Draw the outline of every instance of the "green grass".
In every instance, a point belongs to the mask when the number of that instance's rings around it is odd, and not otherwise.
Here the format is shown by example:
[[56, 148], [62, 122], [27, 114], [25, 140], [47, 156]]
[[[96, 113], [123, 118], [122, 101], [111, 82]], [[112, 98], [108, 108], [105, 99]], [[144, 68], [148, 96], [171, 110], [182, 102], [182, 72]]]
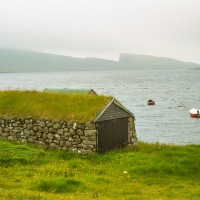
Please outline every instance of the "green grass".
[[94, 96], [82, 94], [69, 94], [51, 93], [47, 93], [35, 91], [0, 91], [0, 116], [6, 116], [11, 117], [16, 116], [25, 117], [29, 116], [37, 118], [48, 119], [61, 120], [72, 121], [85, 122], [89, 121], [94, 120], [97, 115], [107, 104], [113, 97], [99, 96], [94, 95]]
[[138, 147], [121, 149], [103, 154], [80, 155], [62, 151], [46, 151], [37, 147], [31, 147], [24, 144], [16, 144], [5, 141], [0, 141], [0, 199], [41, 199], [59, 199], [79, 199], [83, 200], [96, 199], [114, 199], [126, 200], [139, 199], [143, 200], [166, 199], [200, 199], [200, 145], [177, 146], [160, 144], [148, 144], [140, 142]]

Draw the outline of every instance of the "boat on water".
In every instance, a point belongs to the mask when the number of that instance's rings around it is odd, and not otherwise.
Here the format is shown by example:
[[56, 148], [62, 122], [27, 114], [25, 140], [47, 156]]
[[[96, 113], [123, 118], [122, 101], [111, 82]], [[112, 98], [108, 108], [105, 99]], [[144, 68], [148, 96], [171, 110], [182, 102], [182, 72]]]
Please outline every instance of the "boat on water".
[[149, 105], [155, 105], [155, 101], [154, 101], [150, 99], [147, 101], [148, 106]]
[[191, 117], [200, 118], [200, 110], [198, 110], [194, 108], [193, 107], [190, 111], [189, 110], [190, 114]]

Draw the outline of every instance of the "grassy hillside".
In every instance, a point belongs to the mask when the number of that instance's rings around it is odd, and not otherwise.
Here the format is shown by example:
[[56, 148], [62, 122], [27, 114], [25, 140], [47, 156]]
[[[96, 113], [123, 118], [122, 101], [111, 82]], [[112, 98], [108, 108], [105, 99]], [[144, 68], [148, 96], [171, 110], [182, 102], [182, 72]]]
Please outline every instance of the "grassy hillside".
[[102, 59], [94, 58], [78, 58], [67, 56], [45, 53], [30, 51], [20, 50], [4, 49], [0, 48], [0, 72], [31, 72], [60, 71], [79, 70], [77, 71], [94, 70], [108, 70], [141, 69], [151, 69], [155, 70], [168, 69], [191, 69], [200, 68], [200, 65], [192, 63], [188, 63], [180, 61], [174, 59], [157, 57], [144, 55], [130, 54], [120, 54], [119, 62], [111, 60]]
[[73, 199], [82, 200], [96, 199], [107, 200], [130, 200], [134, 199], [143, 200], [191, 199], [195, 200], [200, 199], [200, 175], [199, 171], [200, 165], [200, 145], [177, 146], [157, 144], [146, 144], [140, 142], [138, 147], [113, 151], [105, 154], [79, 155], [66, 152], [54, 151], [47, 151], [37, 148], [19, 144], [15, 144], [0, 140], [0, 199], [5, 200], [24, 199], [35, 200]]
[[80, 71], [85, 70], [109, 70], [117, 68], [117, 62], [115, 61], [103, 59], [91, 58], [75, 58], [73, 57], [60, 55], [45, 53], [30, 51], [21, 50], [3, 49], [0, 48], [0, 72], [34, 72], [57, 71], [61, 71], [76, 70]]
[[162, 57], [158, 57], [146, 55], [130, 54], [129, 54], [123, 53], [125, 54], [120, 54], [119, 64], [123, 66], [123, 68], [128, 69], [144, 69], [142, 70], [149, 69], [160, 70], [164, 70], [169, 69], [167, 70], [184, 69], [190, 69], [195, 68], [200, 69], [200, 65], [194, 63], [188, 62], [184, 62], [179, 60], [168, 58]]
[[37, 118], [47, 119], [62, 120], [71, 121], [75, 120], [78, 122], [84, 122], [94, 120], [97, 115], [107, 104], [112, 98], [107, 96], [92, 96], [84, 94], [70, 94], [52, 93], [48, 93], [33, 91], [0, 91], [0, 116], [10, 116], [8, 117], [17, 116], [24, 117], [31, 116]]

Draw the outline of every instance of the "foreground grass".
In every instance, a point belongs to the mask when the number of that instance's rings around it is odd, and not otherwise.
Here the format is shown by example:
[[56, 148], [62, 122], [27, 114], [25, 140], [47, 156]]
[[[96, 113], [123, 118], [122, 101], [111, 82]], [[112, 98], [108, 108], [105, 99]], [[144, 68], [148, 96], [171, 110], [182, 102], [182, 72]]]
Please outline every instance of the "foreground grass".
[[139, 143], [139, 147], [118, 150], [104, 154], [80, 155], [57, 151], [46, 151], [38, 148], [22, 145], [9, 143], [8, 141], [0, 141], [0, 199], [31, 199], [53, 199], [94, 199], [96, 198], [105, 200], [110, 199], [130, 200], [135, 199], [153, 199], [200, 199], [200, 145], [176, 146], [168, 145]]
[[34, 91], [0, 91], [0, 116], [10, 116], [8, 117], [16, 116], [25, 117], [29, 116], [37, 118], [47, 119], [62, 120], [71, 121], [75, 120], [79, 122], [87, 122], [95, 119], [97, 115], [107, 104], [112, 98], [107, 96], [98, 96], [94, 95], [94, 96], [83, 94], [67, 94], [53, 93], [49, 93]]

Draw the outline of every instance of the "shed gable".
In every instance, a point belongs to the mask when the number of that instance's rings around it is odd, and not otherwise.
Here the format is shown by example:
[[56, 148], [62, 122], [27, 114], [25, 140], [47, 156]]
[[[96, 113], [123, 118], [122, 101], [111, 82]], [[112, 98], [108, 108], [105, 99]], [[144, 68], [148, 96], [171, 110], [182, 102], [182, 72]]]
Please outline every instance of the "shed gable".
[[113, 99], [104, 109], [97, 117], [94, 121], [95, 122], [110, 120], [120, 118], [128, 117], [133, 116], [133, 114], [127, 110], [118, 102], [114, 99]]

